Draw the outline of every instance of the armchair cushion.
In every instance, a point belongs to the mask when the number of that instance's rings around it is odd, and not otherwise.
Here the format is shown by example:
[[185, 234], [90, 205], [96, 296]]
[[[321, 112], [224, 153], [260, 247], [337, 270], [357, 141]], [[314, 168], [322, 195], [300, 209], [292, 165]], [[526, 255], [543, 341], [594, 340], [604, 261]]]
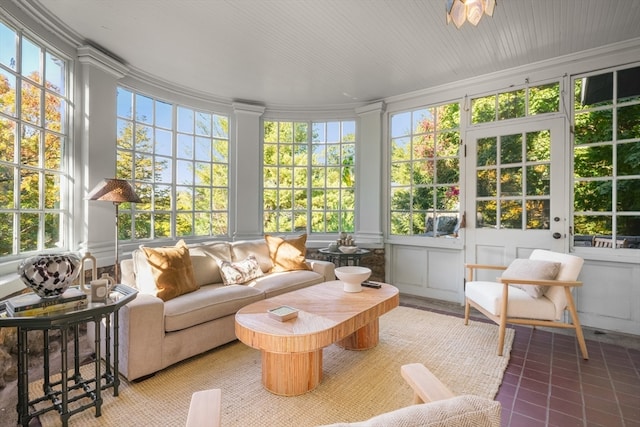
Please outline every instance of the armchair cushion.
[[381, 414], [363, 422], [333, 424], [329, 427], [391, 427], [395, 426], [410, 427], [460, 427], [464, 426], [483, 427], [500, 426], [501, 406], [499, 402], [472, 395], [463, 395], [442, 400], [409, 406], [393, 411]]
[[[526, 259], [515, 259], [502, 274], [502, 278], [536, 280], [552, 280], [556, 278], [561, 266], [560, 262], [555, 262], [542, 260]], [[522, 289], [529, 295], [534, 298], [538, 298], [542, 297], [549, 287], [538, 285], [514, 284], [510, 285]]]

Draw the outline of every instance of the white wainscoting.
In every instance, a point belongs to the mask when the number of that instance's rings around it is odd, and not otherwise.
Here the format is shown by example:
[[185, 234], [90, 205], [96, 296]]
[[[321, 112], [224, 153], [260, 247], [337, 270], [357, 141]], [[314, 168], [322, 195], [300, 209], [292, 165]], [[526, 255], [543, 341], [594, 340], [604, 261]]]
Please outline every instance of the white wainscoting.
[[[586, 259], [580, 278], [584, 285], [576, 291], [574, 295], [581, 322], [585, 326], [601, 330], [615, 331], [640, 336], [640, 265], [636, 263], [629, 263]], [[464, 303], [464, 267], [463, 250], [454, 249], [399, 245], [394, 244], [387, 247], [389, 263], [387, 267], [387, 281], [397, 287], [401, 293], [446, 301]], [[501, 249], [486, 246], [479, 263], [503, 264], [504, 254]], [[492, 270], [486, 277], [479, 277], [483, 280], [491, 280], [500, 274]], [[522, 253], [517, 256], [526, 257], [529, 253]]]
[[606, 330], [617, 331], [636, 335], [640, 335], [640, 265], [637, 264], [590, 260], [585, 260], [580, 278], [584, 285], [576, 290], [576, 302], [581, 322], [585, 326]]
[[463, 252], [459, 249], [452, 249], [414, 246], [392, 245], [390, 249], [390, 266], [387, 280], [398, 288], [401, 293], [446, 301], [463, 303], [463, 278]]

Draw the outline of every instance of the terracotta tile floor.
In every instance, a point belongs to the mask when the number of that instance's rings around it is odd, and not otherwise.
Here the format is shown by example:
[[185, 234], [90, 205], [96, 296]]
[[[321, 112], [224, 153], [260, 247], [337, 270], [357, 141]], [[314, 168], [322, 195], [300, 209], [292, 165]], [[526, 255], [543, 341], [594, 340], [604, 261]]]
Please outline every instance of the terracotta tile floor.
[[[502, 426], [521, 427], [538, 426], [579, 427], [640, 427], [640, 336], [605, 334], [585, 328], [589, 357], [588, 361], [583, 360], [573, 332], [510, 325], [516, 332], [508, 366], [496, 398], [502, 405]], [[461, 316], [462, 307], [457, 304], [450, 305], [412, 297], [401, 297], [401, 305], [442, 312]], [[484, 320], [479, 314], [475, 320]]]

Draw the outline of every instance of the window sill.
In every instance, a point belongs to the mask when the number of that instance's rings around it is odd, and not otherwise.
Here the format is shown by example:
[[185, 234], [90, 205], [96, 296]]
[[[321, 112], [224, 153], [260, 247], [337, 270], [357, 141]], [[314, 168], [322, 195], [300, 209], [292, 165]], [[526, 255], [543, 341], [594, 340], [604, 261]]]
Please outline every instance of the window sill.
[[26, 287], [22, 281], [16, 273], [12, 273], [10, 274], [0, 275], [0, 300], [2, 300], [13, 294], [22, 290]]

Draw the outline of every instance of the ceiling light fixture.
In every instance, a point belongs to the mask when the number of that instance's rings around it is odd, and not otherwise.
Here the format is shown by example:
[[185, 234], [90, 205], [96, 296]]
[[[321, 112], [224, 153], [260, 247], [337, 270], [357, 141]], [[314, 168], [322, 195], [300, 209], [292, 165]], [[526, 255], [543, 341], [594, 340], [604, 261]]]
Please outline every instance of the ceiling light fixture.
[[484, 14], [492, 17], [496, 4], [496, 0], [445, 0], [447, 24], [453, 22], [458, 29], [463, 25], [465, 21], [469, 21], [472, 25], [476, 26]]

